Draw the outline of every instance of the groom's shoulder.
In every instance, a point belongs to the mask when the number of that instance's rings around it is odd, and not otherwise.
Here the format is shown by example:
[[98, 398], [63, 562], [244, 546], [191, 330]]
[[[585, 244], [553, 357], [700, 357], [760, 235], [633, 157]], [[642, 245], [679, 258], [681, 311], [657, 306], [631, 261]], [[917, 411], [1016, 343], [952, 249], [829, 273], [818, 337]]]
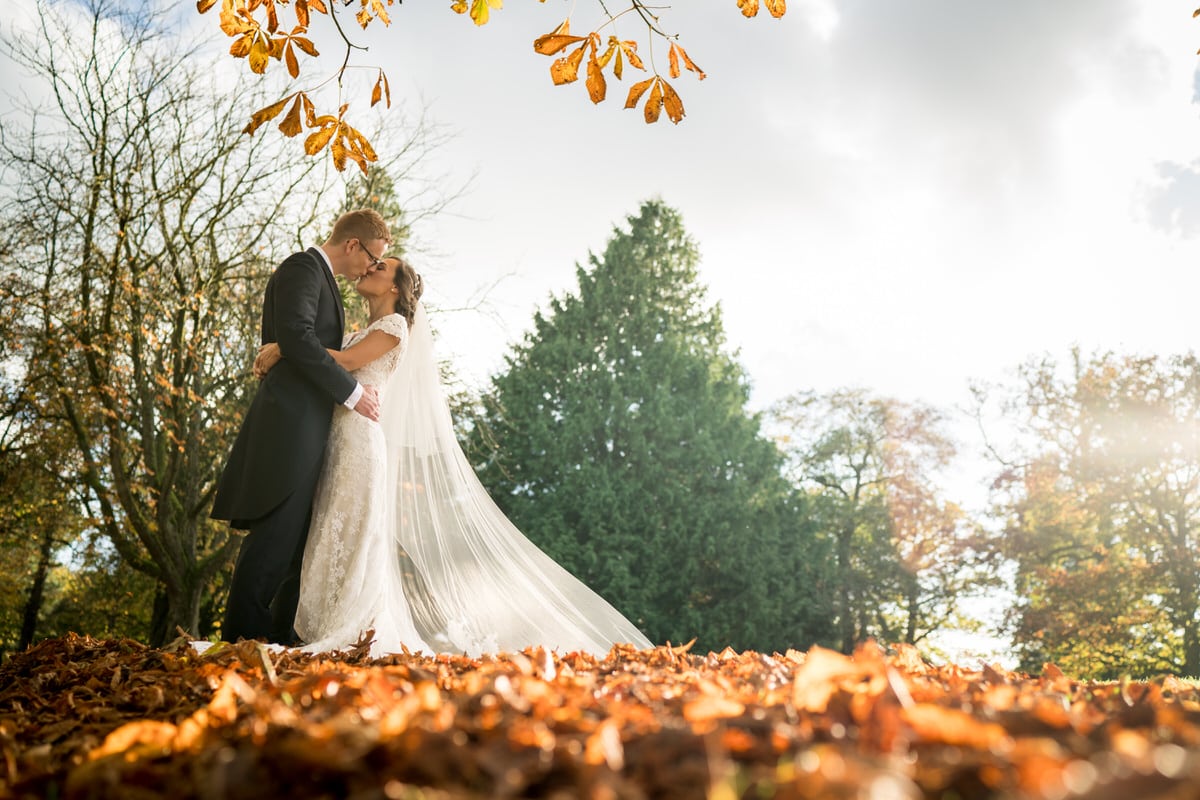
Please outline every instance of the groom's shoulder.
[[284, 259], [276, 268], [276, 272], [285, 271], [296, 269], [318, 270], [322, 266], [320, 257], [310, 249], [295, 252]]

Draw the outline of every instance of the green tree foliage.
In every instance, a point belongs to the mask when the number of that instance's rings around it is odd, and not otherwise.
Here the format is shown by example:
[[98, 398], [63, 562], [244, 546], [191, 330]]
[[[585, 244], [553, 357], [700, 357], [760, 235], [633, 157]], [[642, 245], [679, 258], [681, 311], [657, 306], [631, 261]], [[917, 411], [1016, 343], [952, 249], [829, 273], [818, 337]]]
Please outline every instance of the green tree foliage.
[[875, 397], [861, 390], [843, 390], [825, 394], [804, 392], [783, 400], [772, 412], [772, 424], [779, 429], [795, 483], [808, 493], [814, 521], [831, 548], [833, 559], [830, 587], [839, 647], [849, 654], [865, 638], [875, 637], [887, 642], [920, 643], [937, 629], [968, 622], [959, 611], [959, 600], [983, 580], [982, 573], [970, 567], [971, 539], [965, 532], [965, 514], [954, 504], [941, 499], [935, 478], [955, 454], [954, 444], [942, 430], [942, 415], [931, 407]]
[[1075, 351], [1066, 371], [1049, 358], [1028, 361], [1020, 371], [1020, 382], [1003, 398], [1006, 417], [1019, 425], [1022, 449], [1002, 455], [1005, 467], [997, 482], [996, 510], [1006, 525], [993, 547], [1016, 565], [1016, 588], [1019, 600], [1008, 619], [1024, 667], [1036, 669], [1049, 660], [1076, 675], [1101, 678], [1169, 672], [1200, 675], [1200, 537], [1196, 528], [1200, 509], [1200, 367], [1195, 356], [1143, 357], [1105, 353], [1086, 357]]
[[680, 642], [698, 637], [698, 647], [774, 649], [807, 644], [820, 634], [820, 616], [812, 604], [821, 591], [805, 518], [780, 473], [781, 457], [774, 445], [760, 435], [758, 418], [746, 412], [747, 384], [740, 366], [723, 351], [724, 333], [718, 307], [709, 307], [697, 278], [697, 252], [677, 212], [654, 200], [628, 218], [629, 230], [615, 230], [602, 256], [577, 269], [578, 292], [552, 299], [549, 313], [535, 315], [534, 329], [507, 359], [507, 370], [494, 377], [467, 444], [481, 455], [480, 476], [508, 515], [535, 543], [638, 623], [652, 640]]

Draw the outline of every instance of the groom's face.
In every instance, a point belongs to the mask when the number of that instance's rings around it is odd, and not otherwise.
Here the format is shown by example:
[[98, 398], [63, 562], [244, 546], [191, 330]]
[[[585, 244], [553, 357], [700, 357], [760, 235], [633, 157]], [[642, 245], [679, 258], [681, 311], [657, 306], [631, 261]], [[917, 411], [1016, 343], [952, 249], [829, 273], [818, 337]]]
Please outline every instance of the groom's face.
[[349, 255], [349, 265], [347, 271], [347, 277], [353, 280], [360, 278], [384, 263], [381, 257], [387, 246], [388, 239], [365, 240], [351, 239], [350, 244], [353, 250]]

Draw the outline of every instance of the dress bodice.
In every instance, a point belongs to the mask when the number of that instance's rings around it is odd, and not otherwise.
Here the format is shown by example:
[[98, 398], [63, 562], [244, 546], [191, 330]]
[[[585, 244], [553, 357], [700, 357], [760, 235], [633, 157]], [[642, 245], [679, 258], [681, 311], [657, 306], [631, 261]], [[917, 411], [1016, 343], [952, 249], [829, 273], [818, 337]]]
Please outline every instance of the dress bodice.
[[401, 314], [393, 313], [380, 318], [366, 327], [345, 336], [343, 343], [343, 350], [366, 337], [368, 333], [374, 330], [380, 330], [399, 339], [399, 343], [382, 356], [352, 371], [355, 378], [364, 386], [374, 386], [381, 389], [400, 361], [407, 347], [409, 333], [407, 320]]

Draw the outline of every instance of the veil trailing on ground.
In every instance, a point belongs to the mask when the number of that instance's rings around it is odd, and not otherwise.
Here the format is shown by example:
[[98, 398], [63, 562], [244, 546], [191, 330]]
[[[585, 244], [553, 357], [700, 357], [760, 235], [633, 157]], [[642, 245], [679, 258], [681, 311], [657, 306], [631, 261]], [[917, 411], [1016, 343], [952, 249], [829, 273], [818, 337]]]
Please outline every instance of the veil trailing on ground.
[[390, 525], [398, 549], [405, 592], [416, 626], [426, 642], [440, 650], [478, 654], [483, 652], [516, 651], [536, 644], [562, 651], [578, 650], [603, 654], [615, 643], [631, 643], [640, 648], [652, 646], [645, 636], [612, 606], [526, 539], [501, 511], [483, 487], [457, 441], [433, 351], [432, 335], [423, 305], [418, 305], [405, 355], [384, 388], [382, 424], [388, 451], [389, 485], [396, 486], [394, 508], [389, 509]]

